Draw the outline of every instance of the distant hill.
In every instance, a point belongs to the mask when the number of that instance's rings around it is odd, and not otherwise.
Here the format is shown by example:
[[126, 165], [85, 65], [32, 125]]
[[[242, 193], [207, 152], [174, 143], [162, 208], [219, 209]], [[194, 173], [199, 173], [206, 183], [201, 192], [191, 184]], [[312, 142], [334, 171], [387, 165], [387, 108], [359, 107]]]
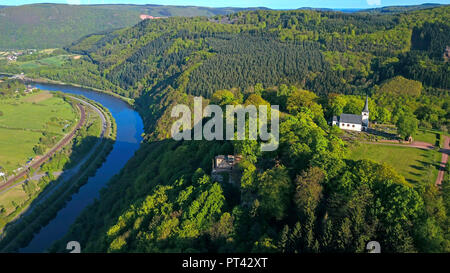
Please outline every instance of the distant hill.
[[425, 4], [417, 5], [393, 6], [388, 6], [377, 8], [371, 8], [367, 9], [361, 8], [333, 8], [335, 9], [327, 8], [320, 8], [302, 7], [297, 10], [305, 10], [320, 11], [324, 12], [329, 11], [338, 11], [346, 13], [360, 13], [383, 14], [392, 14], [405, 12], [409, 12], [418, 10], [429, 9], [438, 7], [443, 6], [442, 4], [426, 3]]
[[128, 7], [133, 7], [139, 9], [144, 13], [152, 16], [159, 17], [182, 16], [192, 17], [195, 16], [208, 16], [223, 15], [241, 11], [261, 9], [268, 9], [264, 7], [246, 8], [235, 8], [231, 7], [217, 8], [206, 7], [188, 6], [169, 6], [148, 4], [143, 6], [135, 5], [128, 5]]
[[13, 6], [0, 6], [0, 34], [2, 38], [0, 41], [0, 49], [49, 48], [61, 47], [69, 44], [87, 34], [131, 26], [141, 21], [140, 15], [144, 14], [156, 17], [183, 16], [208, 16], [221, 15], [241, 11], [247, 9], [235, 8], [220, 8], [172, 6], [144, 5], [76, 5], [54, 4], [31, 4], [33, 5]]
[[426, 4], [419, 5], [399, 6], [390, 6], [378, 8], [359, 10], [358, 12], [378, 13], [387, 14], [392, 13], [411, 12], [411, 11], [427, 9], [434, 8], [442, 6], [441, 4], [430, 3], [426, 3]]

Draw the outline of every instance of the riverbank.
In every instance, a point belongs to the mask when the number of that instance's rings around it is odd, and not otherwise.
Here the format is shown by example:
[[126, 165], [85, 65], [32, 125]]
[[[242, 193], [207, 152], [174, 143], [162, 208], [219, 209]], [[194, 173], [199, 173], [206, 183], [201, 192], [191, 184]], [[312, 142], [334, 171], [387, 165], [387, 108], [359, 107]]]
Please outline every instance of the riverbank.
[[109, 111], [96, 103], [85, 98], [81, 99], [76, 97], [70, 96], [71, 98], [96, 109], [101, 114], [101, 118], [105, 123], [100, 134], [101, 137], [98, 142], [80, 163], [75, 167], [76, 171], [68, 170], [69, 175], [61, 175], [54, 181], [50, 182], [48, 186], [34, 199], [27, 204], [27, 208], [14, 217], [15, 220], [6, 226], [0, 242], [0, 252], [12, 252], [24, 246], [31, 240], [34, 233], [38, 231], [41, 226], [43, 226], [55, 217], [55, 213], [63, 207], [73, 194], [83, 185], [87, 182], [89, 177], [95, 174], [95, 172], [102, 164], [111, 150], [117, 133], [114, 119]]
[[[30, 221], [23, 221], [21, 227], [8, 230], [7, 241], [0, 241], [0, 252], [15, 252], [13, 251], [40, 253], [45, 251], [56, 241], [61, 238], [68, 232], [70, 227], [85, 208], [92, 204], [100, 196], [100, 192], [105, 188], [112, 177], [118, 174], [128, 161], [141, 146], [142, 136], [144, 129], [143, 121], [138, 112], [133, 109], [129, 104], [120, 99], [102, 92], [92, 92], [94, 90], [68, 86], [36, 83], [36, 87], [42, 90], [57, 91], [67, 94], [84, 96], [94, 103], [101, 106], [109, 112], [115, 121], [114, 128], [117, 141], [108, 144], [113, 148], [109, 153], [100, 157], [99, 161], [90, 165], [85, 165], [80, 168], [86, 172], [76, 176], [77, 181], [76, 186], [70, 189], [64, 186], [65, 190], [58, 188], [50, 197], [38, 202], [34, 211], [17, 219], [33, 219]], [[92, 154], [99, 154], [101, 147]], [[68, 198], [59, 198], [63, 194]], [[86, 164], [93, 163], [89, 159]], [[75, 179], [67, 183], [73, 184]], [[92, 166], [87, 170], [87, 166]]]
[[78, 104], [76, 104], [78, 111], [80, 115], [78, 123], [74, 126], [68, 134], [67, 134], [60, 140], [47, 152], [36, 160], [34, 160], [23, 168], [25, 169], [19, 172], [19, 173], [8, 178], [6, 182], [0, 186], [0, 193], [9, 188], [16, 182], [23, 177], [27, 175], [30, 171], [32, 169], [36, 170], [58, 151], [67, 144], [74, 138], [76, 131], [80, 129], [85, 123], [85, 109]]
[[[70, 83], [59, 81], [53, 80], [46, 78], [41, 77], [39, 78], [31, 78], [27, 77], [24, 75], [22, 79], [26, 82], [30, 82], [46, 84], [51, 84], [76, 87], [94, 91], [109, 95], [119, 99], [125, 102], [131, 106], [134, 107], [134, 99], [131, 99], [124, 96], [119, 95], [111, 91], [103, 90], [96, 88], [88, 86], [86, 86], [74, 83]], [[14, 74], [8, 73], [0, 72], [0, 75], [3, 75], [11, 77], [15, 76]]]

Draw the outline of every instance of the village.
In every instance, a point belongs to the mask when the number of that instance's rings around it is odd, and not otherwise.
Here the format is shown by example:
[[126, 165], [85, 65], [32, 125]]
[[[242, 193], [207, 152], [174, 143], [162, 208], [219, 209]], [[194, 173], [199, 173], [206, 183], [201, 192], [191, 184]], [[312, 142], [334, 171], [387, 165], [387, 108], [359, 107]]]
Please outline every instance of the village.
[[14, 50], [4, 51], [0, 51], [0, 60], [6, 60], [9, 62], [13, 62], [17, 61], [18, 57], [26, 55], [31, 55], [36, 53], [37, 51], [37, 49], [28, 49], [26, 50]]

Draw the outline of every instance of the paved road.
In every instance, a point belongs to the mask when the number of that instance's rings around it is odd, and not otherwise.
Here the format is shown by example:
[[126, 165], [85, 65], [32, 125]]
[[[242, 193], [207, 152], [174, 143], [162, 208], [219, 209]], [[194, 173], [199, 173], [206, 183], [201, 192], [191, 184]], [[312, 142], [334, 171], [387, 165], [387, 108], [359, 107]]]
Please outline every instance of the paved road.
[[77, 102], [77, 106], [81, 112], [81, 116], [80, 120], [73, 130], [68, 134], [55, 146], [48, 152], [37, 160], [27, 165], [25, 169], [14, 176], [9, 178], [6, 182], [0, 185], [0, 193], [10, 188], [15, 186], [14, 182], [28, 174], [30, 168], [37, 169], [45, 162], [56, 152], [71, 141], [75, 134], [77, 130], [81, 128], [85, 121], [86, 117], [85, 109]]
[[446, 136], [444, 136], [444, 145], [442, 149], [440, 149], [440, 151], [442, 154], [442, 155], [439, 172], [438, 175], [436, 182], [436, 186], [440, 186], [442, 183], [445, 173], [446, 163], [447, 165], [449, 155], [450, 153], [450, 146], [449, 141], [450, 143], [450, 137]]

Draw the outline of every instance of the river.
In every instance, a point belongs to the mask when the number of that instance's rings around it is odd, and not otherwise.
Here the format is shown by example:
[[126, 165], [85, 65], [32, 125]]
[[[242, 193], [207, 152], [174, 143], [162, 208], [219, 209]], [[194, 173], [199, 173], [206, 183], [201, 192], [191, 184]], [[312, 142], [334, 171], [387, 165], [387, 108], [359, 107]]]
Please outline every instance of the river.
[[104, 93], [97, 92], [86, 89], [64, 85], [44, 84], [36, 84], [33, 85], [42, 90], [55, 91], [59, 91], [70, 94], [80, 95], [97, 102], [108, 108], [115, 120], [117, 125], [117, 137], [112, 150], [102, 165], [97, 171], [95, 175], [89, 178], [86, 184], [81, 187], [77, 193], [73, 194], [71, 200], [67, 203], [65, 207], [58, 211], [57, 215], [33, 237], [32, 241], [25, 247], [19, 250], [25, 253], [29, 252], [34, 253], [44, 252], [57, 240], [61, 238], [68, 232], [69, 228], [86, 206], [92, 204], [95, 199], [99, 197], [100, 189], [105, 186], [112, 176], [118, 173], [139, 147], [142, 139], [141, 135], [144, 131], [143, 126], [143, 122], [139, 114], [134, 110], [125, 102], [119, 99]]

